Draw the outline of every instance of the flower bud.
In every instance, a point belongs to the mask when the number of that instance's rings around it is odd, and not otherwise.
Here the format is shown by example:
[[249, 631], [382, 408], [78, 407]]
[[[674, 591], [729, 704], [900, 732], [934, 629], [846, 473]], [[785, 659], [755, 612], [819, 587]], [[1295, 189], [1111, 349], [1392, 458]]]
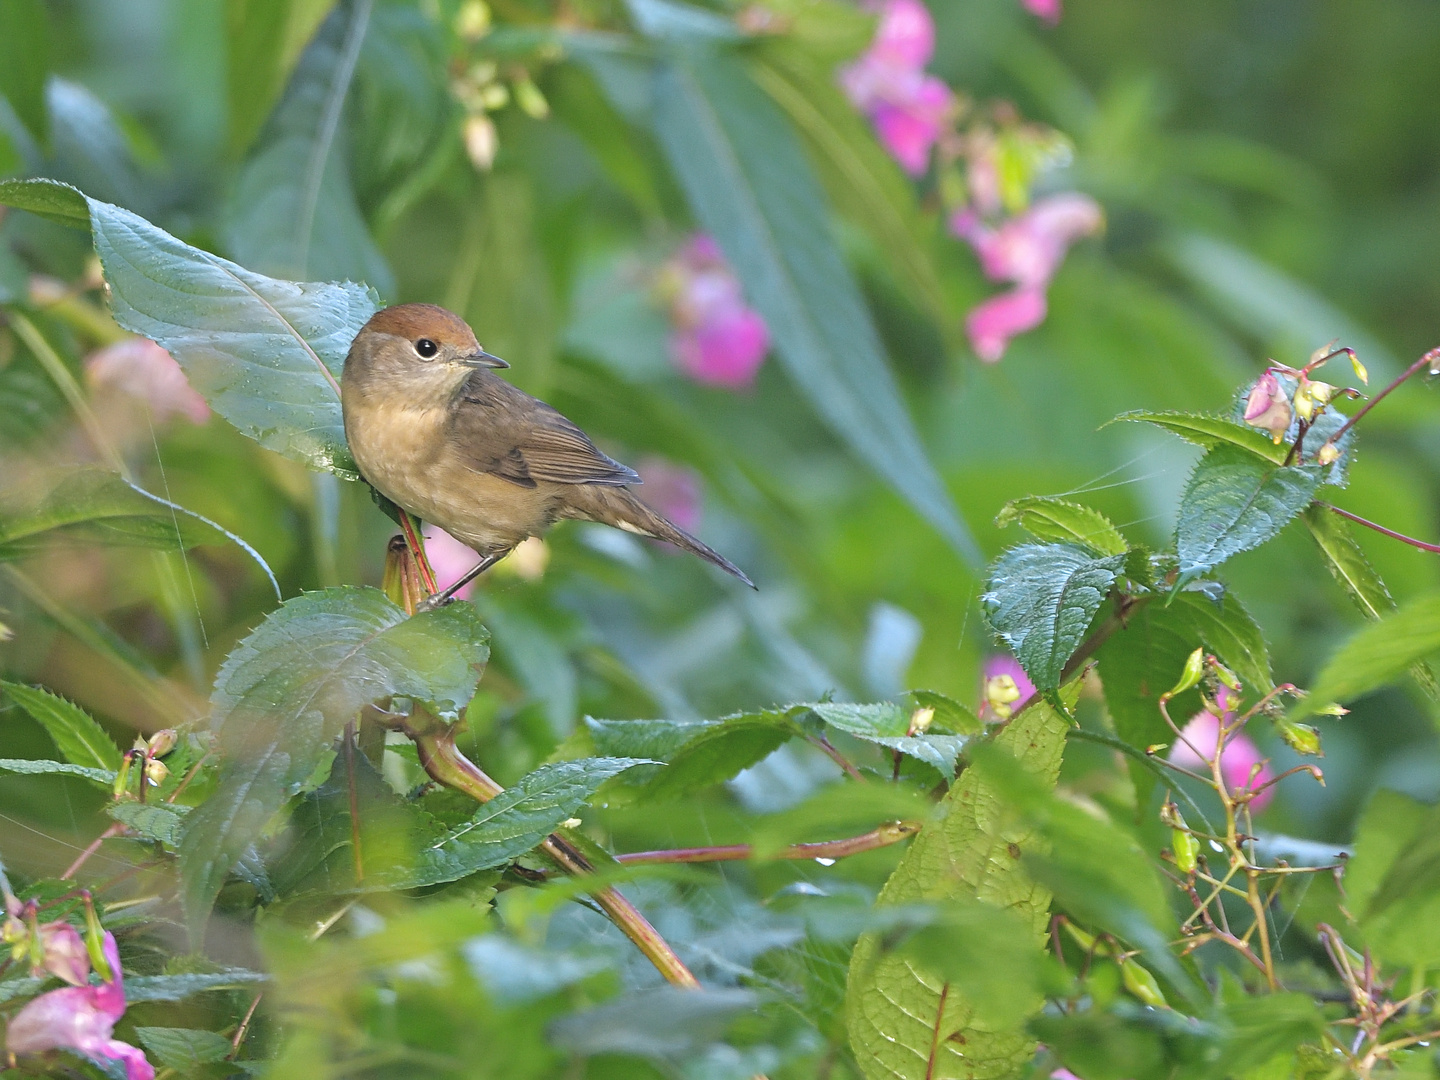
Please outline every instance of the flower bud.
[[1323, 466], [1328, 466], [1337, 460], [1340, 455], [1338, 448], [1333, 442], [1326, 442], [1320, 448], [1316, 454], [1316, 461]]
[[146, 745], [146, 750], [152, 759], [162, 758], [171, 752], [176, 746], [178, 739], [178, 733], [173, 729], [162, 729], [151, 736]]
[[1349, 355], [1354, 372], [1358, 380], [1364, 385], [1368, 385], [1368, 372], [1365, 366], [1352, 351]]
[[984, 688], [984, 697], [995, 714], [1002, 719], [1008, 719], [1012, 713], [1010, 706], [1020, 699], [1020, 691], [1013, 677], [1006, 673], [999, 673], [987, 679]]
[[169, 770], [165, 763], [157, 759], [150, 758], [145, 762], [145, 779], [152, 787], [157, 787], [169, 776]]
[[524, 113], [533, 119], [542, 120], [549, 116], [550, 108], [544, 95], [527, 75], [513, 82], [513, 90], [516, 103]]
[[472, 164], [478, 171], [488, 172], [493, 165], [498, 149], [498, 132], [491, 118], [480, 113], [476, 113], [467, 117], [463, 130], [463, 139], [466, 152]]
[[1274, 442], [1280, 444], [1292, 420], [1292, 412], [1283, 390], [1273, 372], [1267, 371], [1253, 386], [1247, 399], [1243, 419], [1252, 426], [1270, 431]]
[[1211, 668], [1219, 682], [1225, 687], [1232, 691], [1238, 693], [1242, 687], [1238, 678], [1228, 667], [1212, 658]]
[[1188, 656], [1179, 680], [1172, 689], [1162, 696], [1162, 700], [1167, 701], [1193, 687], [1199, 682], [1204, 670], [1204, 647], [1198, 647]]
[[418, 566], [403, 535], [396, 534], [389, 542], [382, 577], [382, 590], [390, 600], [405, 610], [409, 614], [413, 614], [425, 595], [425, 590], [421, 581]]
[[1132, 959], [1121, 962], [1122, 982], [1127, 991], [1144, 1004], [1158, 1008], [1168, 1008], [1168, 1004], [1153, 974]]
[[1283, 720], [1277, 726], [1278, 732], [1287, 745], [1297, 753], [1309, 756], [1324, 756], [1319, 731], [1312, 726]]
[[908, 733], [912, 735], [926, 732], [934, 720], [935, 712], [933, 707], [926, 706], [916, 709], [912, 714], [908, 728]]
[[491, 27], [492, 17], [490, 7], [482, 0], [467, 0], [461, 6], [455, 17], [454, 24], [457, 35], [468, 42], [475, 42], [487, 35]]

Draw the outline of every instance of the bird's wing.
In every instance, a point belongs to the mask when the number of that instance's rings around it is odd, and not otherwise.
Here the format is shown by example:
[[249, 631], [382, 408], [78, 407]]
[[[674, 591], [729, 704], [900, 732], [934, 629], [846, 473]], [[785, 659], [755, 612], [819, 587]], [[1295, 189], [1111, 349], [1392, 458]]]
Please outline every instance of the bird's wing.
[[558, 411], [489, 372], [477, 371], [468, 379], [454, 405], [450, 419], [450, 434], [455, 446], [476, 470], [491, 473], [518, 485], [533, 488], [540, 482], [618, 485], [639, 484], [640, 478], [633, 470], [602, 453], [581, 430]]

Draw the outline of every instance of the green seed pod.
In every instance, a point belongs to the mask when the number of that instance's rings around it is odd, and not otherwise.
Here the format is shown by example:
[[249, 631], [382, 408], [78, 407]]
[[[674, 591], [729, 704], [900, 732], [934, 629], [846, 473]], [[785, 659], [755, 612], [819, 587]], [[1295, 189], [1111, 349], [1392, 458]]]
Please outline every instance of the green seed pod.
[[1126, 990], [1143, 1003], [1156, 1008], [1168, 1008], [1168, 1004], [1154, 976], [1145, 968], [1133, 960], [1128, 960], [1121, 963], [1121, 971], [1123, 984]]
[[1172, 848], [1177, 868], [1183, 873], [1188, 875], [1196, 871], [1200, 847], [1198, 840], [1190, 833], [1177, 828], [1172, 832]]
[[1204, 649], [1201, 647], [1194, 650], [1186, 660], [1180, 679], [1172, 689], [1163, 696], [1163, 700], [1168, 700], [1193, 687], [1199, 682], [1204, 670]]

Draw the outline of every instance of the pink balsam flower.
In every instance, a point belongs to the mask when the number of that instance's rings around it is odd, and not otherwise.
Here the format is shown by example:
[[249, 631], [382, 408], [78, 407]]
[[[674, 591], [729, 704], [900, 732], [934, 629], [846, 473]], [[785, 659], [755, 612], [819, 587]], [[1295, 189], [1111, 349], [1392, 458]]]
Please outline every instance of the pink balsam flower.
[[1054, 25], [1060, 21], [1061, 15], [1061, 0], [1022, 0], [1023, 6], [1032, 14]]
[[1013, 715], [1014, 707], [1025, 702], [1035, 694], [1035, 687], [1021, 665], [1013, 656], [998, 654], [986, 659], [982, 669], [982, 698], [979, 713], [982, 719], [993, 722], [1007, 720]]
[[[1234, 713], [1226, 708], [1231, 702], [1226, 693], [1218, 704], [1225, 710], [1223, 719], [1205, 709], [1195, 715], [1182, 730], [1183, 739], [1176, 739], [1168, 757], [1172, 763], [1208, 776], [1211, 769], [1206, 757], [1213, 758], [1218, 748], [1220, 753], [1221, 774], [1227, 788], [1233, 793], [1259, 789], [1274, 778], [1273, 771], [1255, 743], [1243, 730], [1232, 732], [1221, 750], [1219, 744], [1222, 724], [1228, 725], [1234, 722]], [[1268, 787], [1249, 802], [1253, 812], [1263, 809], [1273, 798], [1274, 787]]]
[[932, 150], [954, 109], [954, 94], [944, 82], [923, 71], [933, 54], [935, 39], [933, 20], [922, 0], [883, 0], [868, 5], [881, 16], [871, 46], [858, 60], [840, 71], [840, 83], [855, 106], [869, 116], [882, 143], [904, 169], [916, 176], [925, 173]]
[[674, 330], [670, 341], [672, 358], [683, 372], [700, 383], [730, 388], [744, 388], [752, 384], [769, 348], [769, 331], [762, 317], [745, 303], [740, 282], [729, 267], [713, 238], [697, 233], [660, 274], [660, 290], [668, 303]]
[[994, 363], [1002, 358], [1012, 338], [1033, 329], [1042, 323], [1047, 313], [1047, 302], [1043, 291], [1030, 288], [1022, 288], [992, 297], [971, 310], [966, 321], [967, 335], [976, 354], [983, 362]]
[[1253, 386], [1248, 396], [1243, 417], [1246, 423], [1269, 432], [1276, 443], [1281, 442], [1292, 421], [1293, 416], [1291, 405], [1273, 372], [1266, 372]]
[[113, 1028], [125, 1011], [126, 1005], [120, 961], [114, 936], [106, 931], [103, 941], [104, 955], [112, 973], [112, 980], [95, 985], [72, 986], [43, 994], [26, 1004], [9, 1023], [6, 1033], [6, 1049], [16, 1055], [35, 1054], [53, 1050], [67, 1050], [90, 1056], [120, 1061], [125, 1065], [128, 1080], [153, 1080], [155, 1071], [139, 1048], [112, 1038]]
[[[443, 530], [433, 527], [428, 530], [425, 537], [425, 554], [435, 573], [437, 585], [442, 589], [457, 580], [480, 561], [480, 556], [472, 549]], [[476, 584], [473, 580], [455, 593], [459, 599], [470, 599]]]
[[93, 386], [113, 388], [144, 402], [158, 423], [175, 414], [183, 415], [196, 424], [203, 423], [209, 418], [210, 410], [203, 397], [191, 387], [181, 367], [165, 349], [151, 340], [141, 337], [131, 337], [93, 352], [85, 360], [86, 375]]

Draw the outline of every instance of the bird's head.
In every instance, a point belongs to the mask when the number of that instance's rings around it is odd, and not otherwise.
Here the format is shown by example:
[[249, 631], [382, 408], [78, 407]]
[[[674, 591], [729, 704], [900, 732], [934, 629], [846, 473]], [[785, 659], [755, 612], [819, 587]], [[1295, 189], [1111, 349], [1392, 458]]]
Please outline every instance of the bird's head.
[[431, 304], [411, 303], [387, 307], [374, 314], [357, 335], [346, 358], [342, 386], [363, 386], [368, 391], [422, 398], [448, 395], [476, 368], [507, 368], [507, 362], [482, 350], [471, 328], [460, 317], [443, 308]]

